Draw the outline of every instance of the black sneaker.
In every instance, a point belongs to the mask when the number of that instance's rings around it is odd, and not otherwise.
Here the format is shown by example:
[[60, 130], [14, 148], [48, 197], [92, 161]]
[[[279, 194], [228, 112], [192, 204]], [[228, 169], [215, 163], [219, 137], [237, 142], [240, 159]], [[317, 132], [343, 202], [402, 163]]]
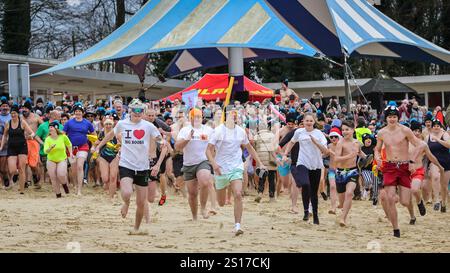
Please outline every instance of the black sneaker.
[[326, 201], [327, 201], [328, 198], [325, 192], [321, 192], [321, 195], [325, 202]]
[[7, 189], [9, 187], [10, 183], [9, 179], [7, 178], [3, 180], [4, 185]]
[[303, 221], [308, 221], [309, 219], [309, 211], [305, 211], [303, 219]]
[[39, 184], [40, 179], [38, 175], [34, 174], [32, 175], [33, 183], [34, 185]]
[[373, 202], [373, 206], [376, 206], [378, 203], [378, 199], [376, 198], [374, 198], [372, 204]]
[[30, 181], [27, 181], [24, 186], [26, 188], [30, 188], [28, 187], [32, 184], [31, 183]]
[[409, 224], [411, 225], [415, 225], [416, 221], [416, 220], [415, 216], [414, 218], [411, 218]]
[[421, 216], [425, 216], [426, 214], [426, 208], [423, 202], [423, 200], [418, 204], [418, 208]]
[[400, 238], [400, 230], [398, 229], [394, 230], [393, 229], [394, 237]]
[[319, 225], [319, 220], [318, 215], [313, 215], [313, 224]]
[[16, 183], [17, 183], [18, 178], [18, 174], [17, 174], [13, 176], [13, 182]]

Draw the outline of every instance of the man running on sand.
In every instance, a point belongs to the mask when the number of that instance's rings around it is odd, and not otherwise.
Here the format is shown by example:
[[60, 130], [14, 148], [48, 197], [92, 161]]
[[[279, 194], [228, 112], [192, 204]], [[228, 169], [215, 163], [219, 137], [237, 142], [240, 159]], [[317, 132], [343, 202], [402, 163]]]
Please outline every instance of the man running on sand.
[[[103, 146], [115, 136], [121, 140], [121, 151], [119, 164], [120, 186], [122, 198], [124, 202], [121, 211], [122, 217], [125, 218], [129, 208], [131, 195], [133, 192], [133, 184], [135, 185], [136, 195], [136, 216], [134, 228], [129, 234], [132, 235], [144, 235], [148, 232], [139, 230], [144, 214], [145, 205], [147, 201], [148, 181], [150, 161], [150, 145], [152, 136], [161, 140], [161, 135], [155, 126], [147, 121], [143, 120], [145, 106], [139, 99], [135, 99], [128, 105], [131, 110], [130, 117], [118, 122], [114, 130], [107, 134], [97, 147], [95, 152], [99, 153], [99, 147]], [[151, 170], [151, 175], [155, 176], [159, 170], [155, 168]]]
[[[226, 119], [226, 125], [222, 124], [215, 128], [211, 138], [209, 142], [206, 154], [213, 167], [215, 176], [215, 182], [218, 202], [221, 207], [225, 205], [226, 193], [226, 189], [230, 184], [234, 195], [234, 199], [235, 235], [238, 236], [244, 233], [241, 227], [241, 223], [243, 210], [242, 193], [242, 186], [244, 166], [242, 159], [242, 151], [241, 146], [247, 149], [250, 154], [254, 158], [261, 169], [265, 169], [265, 167], [261, 162], [256, 152], [250, 144], [248, 138], [244, 129], [236, 125], [238, 121], [238, 111], [233, 109], [227, 112]], [[215, 157], [213, 156], [215, 148]]]
[[192, 214], [193, 221], [197, 220], [198, 204], [198, 193], [200, 187], [200, 197], [201, 213], [204, 219], [210, 218], [206, 206], [208, 195], [208, 188], [211, 180], [212, 168], [207, 159], [206, 151], [213, 129], [205, 125], [202, 125], [202, 110], [194, 108], [189, 112], [190, 125], [182, 128], [178, 134], [178, 137], [174, 148], [179, 151], [183, 151], [183, 166], [182, 170], [184, 180], [187, 186], [188, 192], [188, 199]]
[[[425, 154], [429, 160], [438, 167], [442, 177], [444, 174], [444, 169], [441, 165], [437, 159], [431, 152], [427, 144], [421, 139], [422, 135], [422, 126], [419, 122], [412, 121], [410, 127], [413, 132], [415, 136], [420, 142], [420, 146], [410, 145], [409, 148], [409, 153], [411, 158], [414, 163], [410, 164], [411, 176], [412, 183], [411, 184], [411, 191], [412, 193], [411, 198], [415, 197], [419, 212], [422, 217], [426, 214], [426, 210], [424, 202], [421, 195], [421, 190], [423, 182], [425, 175], [425, 168], [423, 165], [423, 161]], [[416, 221], [416, 218], [414, 214], [414, 209], [412, 199], [408, 207], [408, 210], [410, 214], [410, 224], [414, 225]], [[412, 158], [416, 153], [416, 158]]]
[[[28, 165], [32, 172], [33, 182], [35, 189], [40, 189], [41, 187], [39, 183], [40, 182], [39, 173], [40, 168], [39, 159], [40, 144], [37, 140], [33, 138], [28, 134], [26, 134], [27, 143], [28, 151]], [[39, 116], [32, 112], [32, 106], [30, 101], [26, 101], [21, 109], [24, 119], [28, 124], [33, 132], [37, 132], [39, 125], [43, 123]], [[27, 184], [29, 180], [28, 179]]]
[[398, 186], [399, 200], [403, 206], [408, 207], [411, 200], [411, 175], [409, 167], [410, 158], [416, 158], [416, 155], [409, 155], [409, 142], [416, 146], [421, 146], [420, 140], [415, 137], [411, 130], [407, 127], [399, 124], [399, 111], [397, 107], [393, 106], [388, 106], [384, 111], [384, 115], [388, 125], [379, 131], [377, 145], [375, 149], [375, 157], [380, 167], [381, 157], [381, 150], [384, 144], [386, 155], [386, 160], [383, 164], [383, 171], [384, 187], [387, 196], [386, 209], [388, 218], [392, 224], [393, 228], [393, 233], [395, 237], [400, 237], [400, 232], [398, 222], [396, 204], [396, 192]]

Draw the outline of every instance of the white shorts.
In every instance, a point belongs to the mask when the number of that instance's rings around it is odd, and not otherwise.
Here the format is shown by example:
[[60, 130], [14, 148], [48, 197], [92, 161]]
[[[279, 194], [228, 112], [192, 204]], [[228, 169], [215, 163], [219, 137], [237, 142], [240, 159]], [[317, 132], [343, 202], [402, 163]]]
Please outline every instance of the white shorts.
[[88, 152], [86, 151], [78, 151], [76, 155], [76, 158], [82, 158], [87, 159], [88, 155]]

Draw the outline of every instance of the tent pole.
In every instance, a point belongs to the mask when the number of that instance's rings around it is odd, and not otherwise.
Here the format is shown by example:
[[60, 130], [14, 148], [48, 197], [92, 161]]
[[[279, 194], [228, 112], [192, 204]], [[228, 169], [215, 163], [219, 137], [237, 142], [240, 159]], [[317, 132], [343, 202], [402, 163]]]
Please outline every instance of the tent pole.
[[234, 77], [234, 84], [232, 90], [232, 95], [231, 100], [237, 100], [243, 102], [248, 100], [248, 93], [242, 91], [245, 91], [244, 84], [244, 63], [243, 48], [239, 48], [229, 47], [228, 50], [228, 59], [229, 77]]
[[244, 66], [243, 49], [241, 48], [237, 48], [229, 47], [228, 50], [228, 57], [229, 75], [234, 77], [236, 76], [240, 76], [244, 75]]
[[345, 92], [345, 101], [347, 108], [348, 112], [350, 109], [350, 105], [352, 100], [351, 95], [349, 81], [349, 75], [347, 59], [348, 58], [346, 53], [344, 53], [344, 74]]

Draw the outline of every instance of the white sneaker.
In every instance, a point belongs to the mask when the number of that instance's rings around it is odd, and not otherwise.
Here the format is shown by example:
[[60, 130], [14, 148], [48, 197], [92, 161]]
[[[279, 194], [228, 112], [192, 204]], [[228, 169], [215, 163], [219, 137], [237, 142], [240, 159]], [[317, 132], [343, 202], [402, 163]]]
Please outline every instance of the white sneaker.
[[312, 204], [310, 202], [309, 205], [309, 209], [308, 209], [310, 214], [312, 214], [313, 210], [312, 208]]

